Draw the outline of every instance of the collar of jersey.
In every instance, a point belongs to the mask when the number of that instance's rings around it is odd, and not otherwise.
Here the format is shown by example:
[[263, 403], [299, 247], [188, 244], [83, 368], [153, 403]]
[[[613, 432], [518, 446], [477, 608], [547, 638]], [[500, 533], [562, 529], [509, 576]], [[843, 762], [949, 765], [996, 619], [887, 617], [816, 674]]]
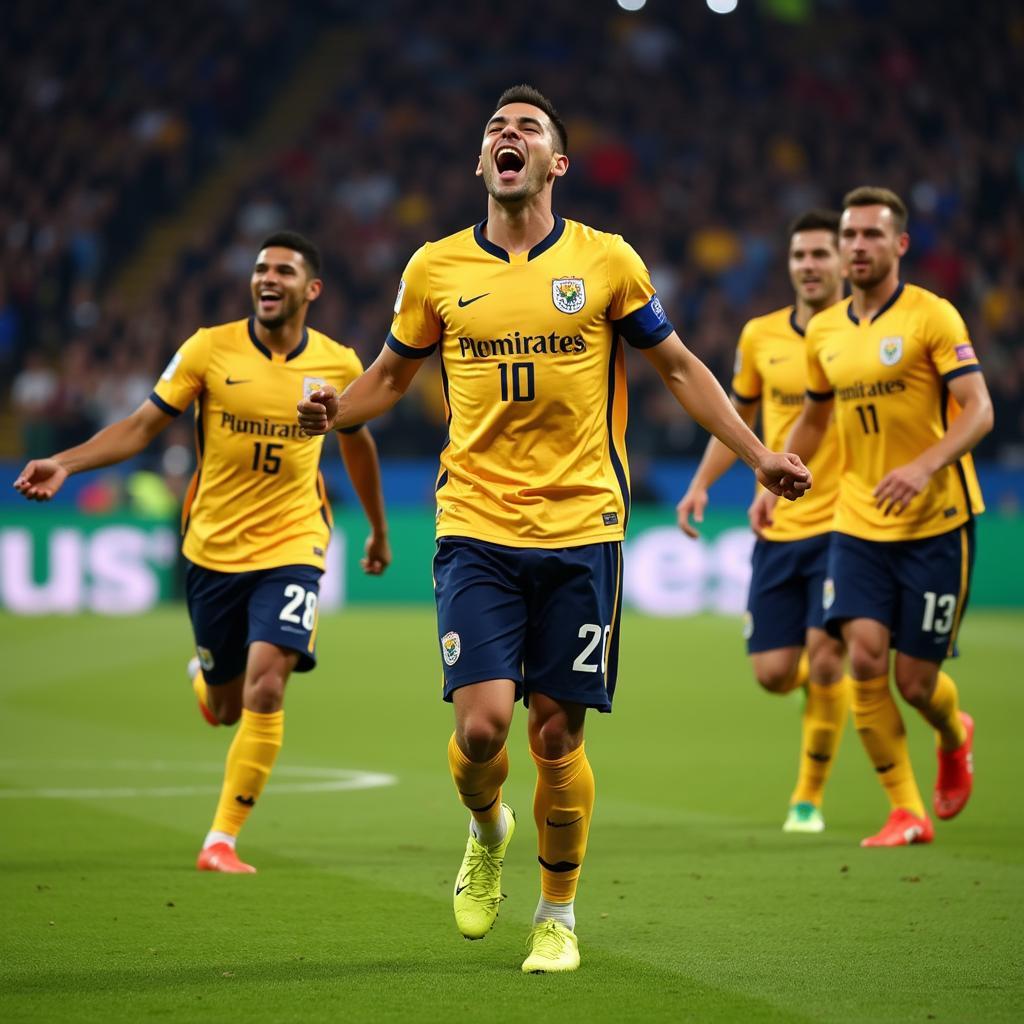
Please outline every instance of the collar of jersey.
[[[892, 307], [899, 298], [904, 289], [904, 283], [900, 281], [892, 295], [870, 319], [868, 323], [873, 323], [879, 319], [882, 315]], [[847, 313], [849, 318], [854, 324], [859, 325], [860, 321], [852, 309], [852, 297], [847, 306]]]
[[[559, 241], [565, 231], [565, 220], [559, 216], [555, 215], [553, 228], [543, 240], [529, 250], [526, 259], [530, 261], [544, 253]], [[474, 227], [474, 237], [477, 244], [486, 252], [508, 263], [512, 262], [509, 252], [490, 241], [485, 237], [484, 232], [487, 222], [486, 218]]]
[[[275, 357], [274, 353], [259, 341], [254, 329], [255, 321], [255, 317], [250, 317], [248, 321], [248, 331], [251, 342], [264, 356], [271, 360]], [[304, 327], [302, 337], [298, 345], [284, 357], [285, 361], [289, 361], [300, 355], [306, 348], [308, 341], [308, 328]]]
[[796, 318], [796, 307], [794, 306], [790, 312], [789, 323], [793, 331], [802, 338], [805, 337], [805, 330], [798, 325]]

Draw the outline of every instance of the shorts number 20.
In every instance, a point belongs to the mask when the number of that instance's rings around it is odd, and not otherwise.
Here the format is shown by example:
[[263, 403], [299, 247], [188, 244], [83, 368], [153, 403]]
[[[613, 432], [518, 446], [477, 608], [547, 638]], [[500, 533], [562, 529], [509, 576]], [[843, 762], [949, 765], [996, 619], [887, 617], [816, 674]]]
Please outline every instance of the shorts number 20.
[[[579, 628], [578, 637], [588, 641], [583, 649], [573, 662], [573, 671], [595, 673], [599, 671], [604, 674], [606, 670], [606, 658], [607, 644], [610, 631], [610, 625], [585, 624]], [[601, 647], [600, 658], [600, 665], [588, 661], [600, 642]]]

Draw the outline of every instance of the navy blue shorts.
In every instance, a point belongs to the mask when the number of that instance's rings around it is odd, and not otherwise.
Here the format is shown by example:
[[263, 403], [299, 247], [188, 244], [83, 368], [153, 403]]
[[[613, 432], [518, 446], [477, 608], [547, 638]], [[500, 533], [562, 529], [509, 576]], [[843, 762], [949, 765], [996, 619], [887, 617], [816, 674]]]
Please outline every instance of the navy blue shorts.
[[823, 590], [826, 576], [830, 533], [825, 533], [805, 539], [790, 541], [757, 540], [752, 557], [752, 569], [744, 633], [749, 654], [787, 647], [804, 647], [808, 628], [824, 629]]
[[936, 537], [908, 541], [873, 542], [838, 533], [833, 534], [824, 598], [826, 627], [836, 637], [844, 620], [867, 618], [881, 622], [891, 630], [891, 647], [909, 656], [936, 662], [957, 655], [957, 633], [967, 604], [974, 557], [974, 525], [972, 520], [963, 526]]
[[454, 689], [484, 680], [511, 679], [516, 683], [516, 696], [528, 704], [531, 691], [609, 712], [616, 684], [622, 572], [621, 543], [611, 542], [556, 549], [521, 549], [460, 537], [440, 537], [433, 565], [439, 641], [444, 675], [444, 700], [451, 701]]
[[214, 686], [225, 683], [245, 672], [248, 647], [253, 641], [265, 641], [301, 654], [295, 671], [309, 671], [316, 665], [315, 644], [317, 627], [320, 569], [305, 565], [292, 565], [264, 570], [230, 573], [218, 572], [188, 562], [186, 570], [186, 597], [198, 655], [206, 681]]

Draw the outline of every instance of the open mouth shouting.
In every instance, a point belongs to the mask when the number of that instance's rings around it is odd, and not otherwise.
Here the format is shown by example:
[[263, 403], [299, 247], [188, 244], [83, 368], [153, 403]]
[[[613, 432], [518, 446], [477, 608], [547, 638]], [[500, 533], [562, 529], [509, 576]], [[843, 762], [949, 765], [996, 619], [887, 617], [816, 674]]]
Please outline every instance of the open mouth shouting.
[[505, 183], [514, 182], [525, 166], [525, 157], [513, 146], [507, 143], [500, 143], [496, 148], [494, 155], [494, 161], [499, 180]]

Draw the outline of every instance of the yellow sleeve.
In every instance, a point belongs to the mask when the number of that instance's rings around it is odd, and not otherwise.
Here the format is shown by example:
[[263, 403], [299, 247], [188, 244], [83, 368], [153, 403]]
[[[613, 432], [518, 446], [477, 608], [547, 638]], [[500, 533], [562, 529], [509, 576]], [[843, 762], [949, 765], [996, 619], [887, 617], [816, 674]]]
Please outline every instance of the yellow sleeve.
[[182, 344], [168, 364], [154, 388], [150, 398], [163, 412], [176, 416], [183, 412], [203, 390], [210, 354], [209, 332], [205, 329], [200, 329]]
[[394, 309], [394, 317], [386, 344], [400, 355], [410, 358], [423, 358], [431, 354], [439, 342], [442, 332], [441, 321], [430, 297], [429, 280], [428, 246], [424, 245], [412, 256], [402, 276]]
[[831, 398], [834, 390], [823, 369], [820, 358], [820, 333], [814, 329], [814, 318], [812, 317], [808, 325], [806, 334], [807, 370], [807, 392], [810, 397], [822, 400]]
[[618, 331], [632, 345], [639, 348], [653, 347], [674, 331], [655, 292], [647, 267], [633, 248], [619, 235], [612, 238], [608, 253], [608, 269], [611, 298], [609, 306], [609, 319], [614, 322]]
[[763, 384], [762, 379], [756, 365], [755, 352], [756, 337], [749, 321], [743, 328], [737, 345], [731, 389], [736, 398], [743, 402], [754, 402], [761, 398]]
[[940, 299], [932, 305], [925, 320], [924, 329], [925, 340], [932, 360], [940, 376], [947, 380], [964, 373], [979, 370], [978, 361], [965, 323], [955, 307], [946, 300]]

